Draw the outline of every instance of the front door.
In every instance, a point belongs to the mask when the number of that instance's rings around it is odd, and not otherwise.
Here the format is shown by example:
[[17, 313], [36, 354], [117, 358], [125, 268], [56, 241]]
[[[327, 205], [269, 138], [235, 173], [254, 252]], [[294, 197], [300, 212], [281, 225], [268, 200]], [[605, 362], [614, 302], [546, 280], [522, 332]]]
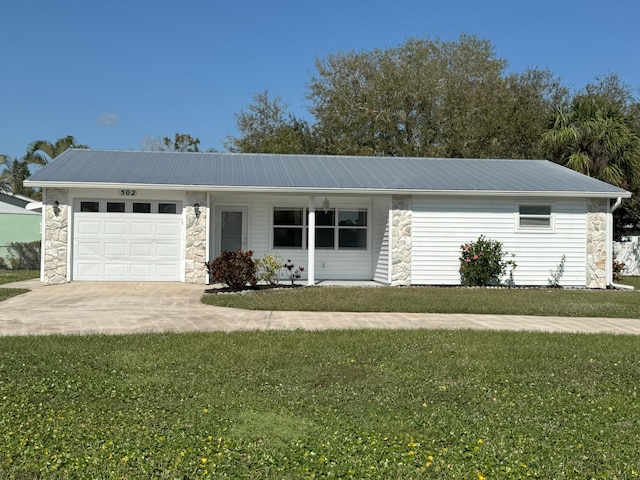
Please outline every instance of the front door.
[[216, 207], [216, 257], [223, 251], [247, 250], [247, 207]]

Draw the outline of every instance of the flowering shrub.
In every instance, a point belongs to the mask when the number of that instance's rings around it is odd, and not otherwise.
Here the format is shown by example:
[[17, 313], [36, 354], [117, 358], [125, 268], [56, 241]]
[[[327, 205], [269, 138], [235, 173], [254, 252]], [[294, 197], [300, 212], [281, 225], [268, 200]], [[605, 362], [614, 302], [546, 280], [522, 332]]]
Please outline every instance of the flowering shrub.
[[269, 285], [278, 285], [283, 267], [283, 259], [277, 254], [273, 255], [266, 255], [262, 258], [256, 260], [257, 272], [257, 277], [259, 281], [267, 283]]
[[500, 282], [500, 277], [504, 275], [508, 265], [515, 269], [516, 263], [512, 260], [504, 262], [503, 258], [502, 243], [496, 240], [486, 239], [482, 234], [476, 242], [471, 242], [461, 245], [460, 267], [461, 281], [462, 285], [467, 286], [477, 286], [498, 285]]
[[299, 279], [304, 271], [304, 267], [295, 267], [294, 263], [289, 259], [283, 266], [292, 284], [293, 284], [295, 280]]
[[249, 251], [235, 250], [237, 251], [224, 251], [212, 262], [206, 262], [205, 265], [212, 283], [222, 283], [233, 289], [239, 290], [243, 289], [248, 285], [255, 286], [257, 282], [256, 272], [257, 270], [255, 262], [252, 258], [253, 252]]

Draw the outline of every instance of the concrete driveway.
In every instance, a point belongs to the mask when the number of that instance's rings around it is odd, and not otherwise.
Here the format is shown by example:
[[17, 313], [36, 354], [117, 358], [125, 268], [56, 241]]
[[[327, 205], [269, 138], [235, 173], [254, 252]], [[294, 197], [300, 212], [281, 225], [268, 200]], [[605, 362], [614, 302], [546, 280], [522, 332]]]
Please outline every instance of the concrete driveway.
[[327, 329], [382, 328], [388, 329], [451, 328], [551, 331], [562, 332], [640, 334], [640, 319], [616, 319], [481, 315], [455, 314], [355, 313], [249, 311], [208, 306], [199, 302], [206, 286], [167, 282], [140, 283], [132, 282], [77, 282], [55, 286], [42, 287], [37, 280], [1, 286], [32, 288], [31, 292], [0, 302], [0, 335], [85, 334], [93, 333], [116, 334], [156, 332], [217, 331], [295, 329], [318, 330]]

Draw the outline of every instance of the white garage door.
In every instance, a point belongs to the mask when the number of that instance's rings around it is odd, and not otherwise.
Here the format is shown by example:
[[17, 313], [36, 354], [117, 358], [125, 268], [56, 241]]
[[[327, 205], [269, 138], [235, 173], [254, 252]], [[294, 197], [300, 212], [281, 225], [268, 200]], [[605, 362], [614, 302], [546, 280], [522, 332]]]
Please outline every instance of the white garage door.
[[183, 250], [182, 241], [182, 218], [179, 206], [176, 202], [124, 201], [78, 201], [74, 215], [73, 279], [91, 281], [182, 281]]

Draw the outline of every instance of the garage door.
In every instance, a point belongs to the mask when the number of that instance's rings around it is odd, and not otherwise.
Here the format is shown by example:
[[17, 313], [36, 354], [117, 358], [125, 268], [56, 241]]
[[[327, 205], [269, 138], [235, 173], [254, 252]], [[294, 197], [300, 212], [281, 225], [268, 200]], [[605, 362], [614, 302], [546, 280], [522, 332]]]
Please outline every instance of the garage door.
[[101, 201], [77, 201], [74, 217], [73, 279], [93, 281], [181, 281], [183, 258], [181, 207], [176, 202], [146, 201]]

